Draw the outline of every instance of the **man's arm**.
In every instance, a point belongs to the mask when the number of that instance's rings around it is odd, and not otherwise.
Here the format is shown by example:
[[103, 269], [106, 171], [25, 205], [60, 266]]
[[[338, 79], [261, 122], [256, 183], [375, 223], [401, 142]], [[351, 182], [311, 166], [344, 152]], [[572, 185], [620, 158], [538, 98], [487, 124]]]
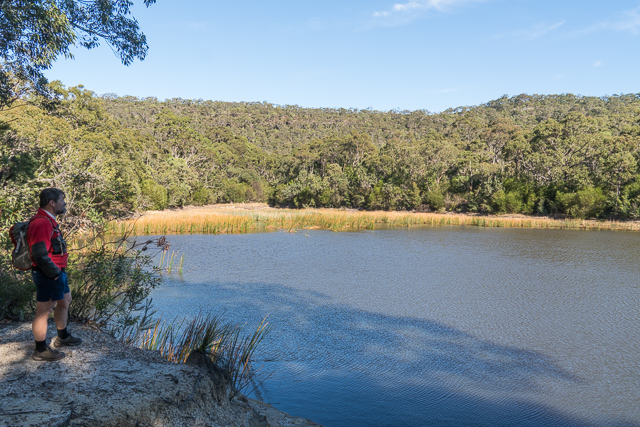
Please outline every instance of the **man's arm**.
[[51, 278], [57, 278], [61, 272], [60, 268], [53, 262], [49, 256], [49, 252], [51, 245], [51, 237], [53, 233], [53, 226], [51, 222], [45, 219], [34, 219], [29, 227], [28, 234], [30, 235], [31, 247], [31, 256], [36, 264], [42, 271], [45, 275]]
[[44, 240], [36, 243], [31, 246], [31, 252], [33, 260], [42, 271], [45, 275], [51, 278], [56, 278], [60, 275], [61, 271], [59, 267], [55, 265], [49, 256], [49, 251]]

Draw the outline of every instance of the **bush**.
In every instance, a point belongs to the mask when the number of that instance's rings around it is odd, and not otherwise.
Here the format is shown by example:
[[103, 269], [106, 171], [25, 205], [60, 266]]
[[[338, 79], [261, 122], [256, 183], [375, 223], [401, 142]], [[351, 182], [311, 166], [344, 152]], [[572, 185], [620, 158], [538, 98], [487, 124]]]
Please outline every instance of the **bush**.
[[[123, 239], [117, 242], [97, 244], [93, 242], [85, 249], [72, 252], [67, 269], [73, 300], [69, 310], [69, 318], [78, 321], [90, 321], [104, 327], [111, 332], [116, 331], [124, 325], [136, 324], [140, 319], [137, 312], [150, 303], [146, 300], [153, 289], [162, 283], [159, 269], [150, 265], [150, 257], [145, 255], [147, 248], [153, 244], [165, 245], [164, 239], [149, 240], [140, 245], [129, 244]], [[29, 272], [21, 272], [12, 268], [9, 253], [0, 258], [0, 318], [16, 320], [31, 320], [35, 312], [35, 300], [34, 296], [36, 289]]]
[[317, 198], [319, 207], [327, 207], [332, 205], [332, 201], [334, 198], [334, 193], [330, 188], [326, 188], [319, 194]]
[[447, 192], [444, 196], [444, 206], [445, 210], [450, 211], [464, 211], [467, 205], [467, 201], [462, 194], [452, 193]]
[[407, 195], [402, 189], [390, 183], [385, 183], [381, 180], [375, 186], [370, 194], [368, 199], [369, 209], [374, 210], [383, 210], [392, 211], [409, 207], [410, 203], [408, 200]]
[[123, 237], [120, 241], [94, 245], [89, 249], [82, 251], [79, 256], [71, 257], [68, 269], [69, 283], [73, 298], [69, 311], [70, 319], [81, 321], [91, 321], [113, 333], [123, 328], [139, 322], [140, 317], [135, 314], [150, 303], [146, 300], [153, 289], [161, 284], [162, 279], [158, 268], [150, 265], [151, 258], [145, 253], [152, 244], [163, 249], [167, 241], [163, 238], [146, 241], [140, 244], [127, 242]]
[[309, 173], [302, 171], [296, 179], [283, 186], [278, 186], [270, 200], [277, 198], [279, 204], [290, 205], [292, 204], [299, 208], [314, 207], [319, 205], [323, 205], [323, 201], [327, 200], [327, 194], [322, 196], [324, 190], [328, 189], [328, 183], [318, 175]]
[[287, 204], [288, 202], [285, 195], [286, 189], [286, 185], [280, 184], [275, 187], [269, 187], [267, 195], [267, 203], [271, 206], [278, 206]]
[[420, 189], [414, 181], [411, 186], [406, 193], [405, 199], [406, 207], [409, 209], [415, 209], [422, 204], [422, 195]]
[[640, 219], [640, 182], [636, 181], [624, 187], [618, 200], [618, 204], [617, 213], [623, 218], [636, 220]]
[[437, 190], [427, 192], [424, 199], [425, 203], [429, 205], [430, 209], [434, 211], [438, 211], [442, 210], [445, 206], [445, 197], [443, 193]]
[[168, 193], [165, 187], [150, 179], [147, 179], [142, 182], [141, 191], [141, 195], [143, 199], [143, 205], [146, 205], [149, 209], [156, 210], [164, 210], [168, 205]]
[[202, 187], [198, 187], [192, 196], [192, 200], [195, 205], [205, 205], [213, 202], [214, 197], [212, 193], [209, 189]]
[[602, 215], [606, 206], [606, 198], [600, 188], [591, 187], [587, 187], [575, 193], [567, 193], [557, 192], [556, 199], [558, 203], [569, 216], [580, 219], [596, 217]]
[[35, 285], [31, 279], [31, 272], [23, 272], [14, 268], [11, 262], [11, 251], [14, 247], [11, 241], [8, 230], [13, 223], [27, 219], [29, 215], [25, 209], [16, 209], [18, 212], [13, 213], [11, 209], [7, 209], [7, 200], [0, 199], [0, 218], [1, 222], [0, 233], [0, 319], [21, 320], [32, 318], [35, 312], [35, 300], [34, 296], [36, 289]]
[[622, 200], [621, 207], [619, 210], [621, 217], [626, 219], [639, 220], [640, 218], [640, 196], [635, 196], [631, 198], [625, 198]]
[[240, 183], [234, 180], [228, 179], [224, 179], [222, 184], [223, 184], [223, 199], [225, 202], [238, 203], [246, 202], [247, 192], [250, 187], [245, 183]]
[[[33, 318], [35, 311], [35, 296], [36, 287], [33, 282], [29, 273], [24, 274], [15, 270], [12, 271], [0, 270], [0, 318], [21, 321]], [[9, 260], [4, 260], [3, 265], [11, 264]]]
[[494, 212], [499, 213], [518, 213], [522, 212], [523, 206], [523, 202], [521, 196], [516, 191], [512, 191], [505, 193], [502, 189], [494, 194], [491, 198], [491, 206]]
[[260, 181], [253, 181], [249, 184], [250, 186], [247, 192], [247, 202], [262, 202], [266, 201], [267, 197], [265, 187], [267, 187], [267, 184]]

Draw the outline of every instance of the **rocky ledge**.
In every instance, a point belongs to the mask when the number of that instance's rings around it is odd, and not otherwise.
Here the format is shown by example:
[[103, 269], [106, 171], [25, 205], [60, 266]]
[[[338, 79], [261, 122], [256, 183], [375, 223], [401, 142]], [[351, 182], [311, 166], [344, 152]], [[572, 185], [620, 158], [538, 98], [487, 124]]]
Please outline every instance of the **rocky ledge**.
[[[70, 331], [83, 339], [82, 345], [74, 349], [64, 348], [67, 357], [57, 362], [35, 362], [31, 358], [34, 346], [30, 323], [0, 323], [0, 426], [235, 426], [318, 426], [309, 420], [288, 415], [267, 404], [240, 395], [231, 401], [221, 395], [222, 387], [202, 364], [176, 364], [166, 361], [156, 352], [127, 346], [90, 325], [70, 324]], [[48, 337], [55, 336], [55, 326], [50, 323]]]

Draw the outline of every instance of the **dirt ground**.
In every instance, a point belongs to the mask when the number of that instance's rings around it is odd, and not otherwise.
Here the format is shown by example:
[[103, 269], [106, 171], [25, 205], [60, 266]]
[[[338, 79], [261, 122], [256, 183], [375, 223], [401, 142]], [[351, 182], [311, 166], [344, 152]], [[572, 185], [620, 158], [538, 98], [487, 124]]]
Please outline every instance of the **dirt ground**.
[[[183, 364], [173, 364], [161, 358], [158, 352], [133, 348], [88, 325], [70, 324], [69, 330], [84, 341], [77, 348], [62, 348], [67, 357], [57, 362], [37, 362], [30, 359], [34, 346], [30, 323], [0, 322], [0, 426], [234, 426], [317, 426], [309, 420], [293, 417], [266, 404], [241, 396], [230, 402], [226, 398], [218, 399], [220, 388], [202, 367]], [[55, 336], [55, 324], [49, 323], [48, 339]]]

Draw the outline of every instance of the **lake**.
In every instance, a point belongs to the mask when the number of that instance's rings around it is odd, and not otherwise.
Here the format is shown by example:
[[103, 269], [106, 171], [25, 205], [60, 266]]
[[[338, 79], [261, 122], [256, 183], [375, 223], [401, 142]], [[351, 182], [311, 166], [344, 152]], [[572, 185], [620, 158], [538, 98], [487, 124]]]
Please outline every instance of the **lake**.
[[173, 249], [185, 254], [184, 275], [173, 275], [151, 296], [164, 317], [192, 317], [200, 311], [223, 313], [230, 323], [245, 324], [250, 331], [266, 316], [273, 327], [256, 354], [260, 384], [254, 395], [281, 410], [329, 426], [640, 426], [640, 266], [638, 262], [640, 234], [629, 232], [508, 229], [461, 227], [417, 227], [341, 233], [313, 230], [232, 235], [190, 235], [168, 236]]

